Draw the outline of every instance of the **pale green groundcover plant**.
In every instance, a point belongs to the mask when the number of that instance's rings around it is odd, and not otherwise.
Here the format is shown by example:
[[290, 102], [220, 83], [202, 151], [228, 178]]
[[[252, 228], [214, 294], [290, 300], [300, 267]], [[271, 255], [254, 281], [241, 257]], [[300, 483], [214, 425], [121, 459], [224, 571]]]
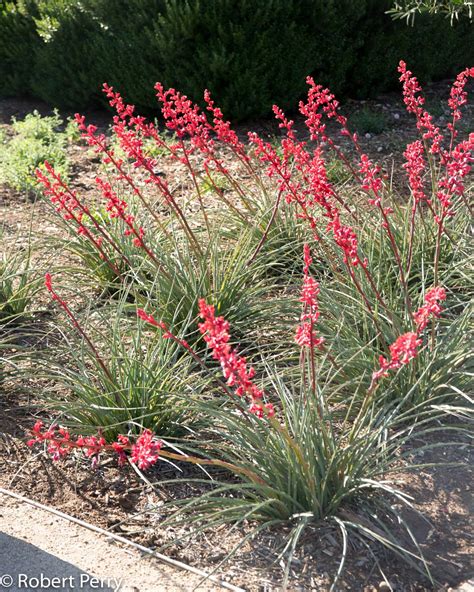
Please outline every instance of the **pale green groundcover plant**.
[[66, 153], [66, 146], [70, 137], [72, 128], [68, 126], [69, 131], [61, 131], [63, 121], [56, 110], [53, 115], [42, 117], [37, 110], [29, 114], [22, 120], [12, 119], [12, 129], [13, 133], [10, 137], [5, 134], [0, 138], [0, 181], [9, 185], [19, 191], [25, 191], [35, 196], [39, 190], [38, 183], [33, 172], [46, 160], [54, 164], [63, 175], [67, 176], [69, 165]]

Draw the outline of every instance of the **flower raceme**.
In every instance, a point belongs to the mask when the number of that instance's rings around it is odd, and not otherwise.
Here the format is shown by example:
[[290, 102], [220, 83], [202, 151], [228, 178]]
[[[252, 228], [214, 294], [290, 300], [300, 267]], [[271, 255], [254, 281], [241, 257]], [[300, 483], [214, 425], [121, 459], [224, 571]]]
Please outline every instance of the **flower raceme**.
[[[235, 388], [235, 394], [239, 397], [247, 397], [249, 401], [248, 411], [260, 418], [266, 415], [270, 417], [274, 415], [273, 404], [262, 404], [264, 392], [256, 386], [253, 380], [255, 373], [254, 368], [248, 366], [245, 357], [239, 355], [236, 349], [231, 347], [230, 342], [229, 323], [223, 317], [215, 316], [214, 306], [207, 304], [204, 299], [199, 299], [199, 316], [204, 320], [198, 326], [213, 354], [213, 358], [220, 363], [226, 383], [221, 385]], [[186, 349], [200, 365], [205, 366], [204, 362], [185, 340], [179, 338], [172, 333], [163, 321], [158, 321], [151, 315], [147, 313], [142, 309], [138, 309], [137, 314], [140, 318], [163, 331], [162, 338], [171, 339]]]
[[303, 304], [303, 311], [299, 321], [301, 321], [297, 328], [295, 338], [296, 343], [301, 347], [307, 347], [312, 349], [316, 347], [321, 347], [325, 338], [316, 336], [315, 326], [320, 315], [318, 302], [317, 298], [320, 291], [319, 285], [310, 274], [309, 271], [312, 260], [309, 246], [305, 243], [304, 248], [304, 274], [303, 283], [300, 300]]
[[253, 380], [255, 373], [254, 368], [248, 366], [245, 357], [239, 355], [236, 349], [229, 344], [230, 339], [229, 324], [223, 317], [216, 316], [214, 306], [207, 304], [204, 299], [199, 299], [199, 315], [204, 321], [198, 325], [200, 331], [211, 350], [214, 359], [220, 362], [224, 377], [229, 387], [235, 387], [235, 394], [240, 397], [246, 396], [250, 399], [249, 412], [261, 417], [265, 415], [274, 416], [274, 409], [271, 403], [263, 404], [262, 400], [264, 395], [263, 391], [257, 387]]
[[414, 321], [416, 325], [416, 332], [410, 332], [400, 335], [389, 348], [390, 352], [390, 361], [382, 356], [379, 357], [380, 369], [372, 374], [372, 380], [374, 384], [380, 378], [388, 375], [388, 370], [393, 370], [407, 364], [418, 355], [418, 348], [422, 343], [421, 334], [426, 328], [431, 317], [437, 318], [441, 315], [442, 309], [440, 302], [446, 300], [446, 293], [444, 287], [433, 287], [425, 294], [424, 303], [414, 314]]
[[419, 94], [422, 90], [418, 82], [417, 78], [413, 76], [412, 72], [408, 70], [405, 61], [400, 61], [398, 69], [400, 76], [400, 80], [403, 84], [403, 96], [407, 111], [415, 115], [417, 122], [417, 128], [422, 134], [423, 140], [431, 140], [430, 152], [433, 154], [439, 154], [441, 150], [441, 145], [443, 138], [438, 127], [434, 125], [432, 116], [424, 108], [425, 101], [424, 97]]
[[438, 318], [441, 316], [442, 308], [440, 302], [446, 300], [446, 293], [444, 287], [433, 287], [425, 294], [424, 303], [414, 314], [414, 320], [416, 324], [418, 333], [421, 333], [426, 327], [431, 316]]
[[101, 452], [113, 452], [117, 454], [119, 465], [125, 464], [128, 451], [130, 455], [130, 461], [142, 470], [146, 470], [158, 461], [162, 442], [156, 438], [150, 430], [144, 430], [133, 444], [127, 436], [119, 435], [117, 441], [108, 445], [102, 436], [72, 436], [66, 428], [53, 425], [45, 429], [43, 422], [37, 421], [32, 430], [32, 437], [26, 444], [31, 447], [41, 443], [47, 443], [47, 450], [55, 461], [67, 456], [74, 450], [82, 450], [88, 458], [92, 458], [95, 465], [98, 461]]
[[383, 377], [388, 376], [388, 370], [398, 369], [403, 365], [408, 364], [410, 360], [416, 357], [418, 352], [417, 348], [421, 345], [422, 341], [419, 337], [417, 333], [409, 332], [399, 336], [396, 340], [390, 347], [390, 360], [388, 360], [382, 356], [379, 357], [380, 369], [374, 373], [372, 378], [374, 382]]
[[430, 203], [425, 194], [424, 188], [423, 175], [426, 168], [426, 165], [424, 157], [424, 148], [421, 140], [417, 140], [409, 144], [408, 144], [404, 153], [406, 161], [403, 165], [403, 167], [407, 172], [409, 185], [413, 196], [413, 210], [416, 210], [419, 203], [423, 202]]
[[465, 189], [464, 184], [464, 179], [469, 173], [471, 169], [471, 164], [474, 160], [472, 155], [474, 151], [474, 133], [471, 133], [468, 139], [460, 143], [451, 151], [442, 153], [442, 163], [445, 167], [445, 173], [439, 181], [436, 196], [440, 205], [441, 211], [440, 215], [435, 215], [435, 219], [439, 226], [443, 229], [443, 222], [445, 218], [454, 216], [455, 212], [452, 206], [452, 201], [455, 196], [463, 197]]
[[474, 67], [464, 69], [465, 70], [459, 73], [452, 87], [448, 103], [453, 115], [453, 123], [448, 125], [456, 135], [454, 128], [455, 123], [461, 118], [461, 113], [460, 108], [467, 103], [467, 92], [464, 90], [469, 78], [474, 78]]

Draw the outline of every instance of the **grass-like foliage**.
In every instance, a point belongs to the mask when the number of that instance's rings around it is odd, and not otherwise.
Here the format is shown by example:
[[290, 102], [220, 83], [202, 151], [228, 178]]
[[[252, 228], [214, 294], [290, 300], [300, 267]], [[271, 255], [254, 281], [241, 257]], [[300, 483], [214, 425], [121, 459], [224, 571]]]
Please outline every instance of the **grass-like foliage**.
[[[161, 458], [225, 469], [202, 497], [181, 501], [168, 521], [186, 521], [199, 530], [229, 522], [255, 524], [249, 536], [283, 523], [290, 527], [280, 550], [288, 565], [307, 524], [330, 520], [340, 528], [343, 551], [337, 581], [349, 548], [349, 533], [379, 542], [430, 572], [416, 544], [409, 545], [395, 534], [394, 523], [403, 526], [408, 540], [413, 539], [393, 501], [410, 502], [389, 480], [396, 471], [405, 470], [411, 438], [445, 428], [452, 414], [468, 416], [468, 332], [471, 300], [468, 183], [474, 135], [465, 138], [457, 131], [473, 67], [457, 75], [448, 103], [453, 118], [445, 131], [440, 130], [425, 107], [419, 83], [402, 61], [399, 67], [405, 103], [422, 137], [406, 146], [404, 165], [394, 184], [384, 169], [365, 154], [333, 94], [308, 77], [308, 99], [299, 105], [310, 137], [299, 138], [293, 124], [277, 106], [273, 109], [283, 134], [278, 142], [266, 141], [253, 132], [243, 143], [206, 91], [206, 112], [175, 90], [155, 85], [167, 132], [137, 114], [111, 86], [103, 88], [115, 112], [112, 140], [76, 115], [83, 137], [102, 159], [96, 190], [103, 205], [91, 204], [70, 188], [61, 173], [48, 162], [36, 174], [68, 234], [66, 238], [97, 298], [87, 315], [74, 311], [48, 273], [45, 285], [64, 316], [71, 322], [76, 334], [53, 367], [55, 380], [65, 387], [65, 394], [54, 405], [61, 410], [64, 424], [89, 434], [87, 438], [37, 424], [31, 444], [44, 441], [56, 459], [77, 448], [97, 459], [100, 452], [114, 451], [122, 464], [127, 456], [144, 471]], [[335, 122], [354, 149], [346, 153], [326, 131], [326, 118]], [[178, 186], [160, 171], [164, 159], [188, 176]], [[147, 325], [136, 325], [136, 313]]]
[[42, 280], [31, 263], [31, 246], [27, 237], [26, 246], [18, 240], [7, 242], [0, 228], [0, 239], [2, 243], [2, 248], [0, 254], [0, 323], [4, 324], [18, 322], [28, 311], [36, 294], [41, 288]]
[[[200, 385], [194, 378], [190, 361], [179, 352], [176, 344], [161, 339], [155, 334], [139, 329], [136, 318], [128, 319], [126, 304], [123, 300], [114, 310], [89, 311], [88, 333], [81, 342], [65, 328], [55, 346], [54, 356], [36, 358], [35, 371], [52, 381], [53, 391], [45, 395], [49, 404], [58, 411], [64, 411], [64, 424], [87, 433], [95, 433], [99, 427], [106, 440], [111, 441], [122, 433], [138, 434], [145, 428], [169, 438], [181, 437], [198, 420], [189, 403], [199, 392]], [[63, 385], [61, 391], [57, 393], [57, 384]]]

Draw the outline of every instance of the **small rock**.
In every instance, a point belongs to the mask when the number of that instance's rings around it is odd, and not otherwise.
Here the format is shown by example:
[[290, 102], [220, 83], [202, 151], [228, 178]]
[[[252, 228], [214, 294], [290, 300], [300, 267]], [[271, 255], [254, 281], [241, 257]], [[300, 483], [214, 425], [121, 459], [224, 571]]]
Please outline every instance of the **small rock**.
[[378, 146], [377, 151], [378, 153], [379, 151], [379, 153], [383, 151], [383, 146]]
[[401, 119], [400, 118], [400, 114], [398, 113], [393, 113], [393, 118], [397, 120]]
[[370, 139], [372, 136], [368, 131], [365, 135], [366, 140], [367, 139]]
[[454, 592], [474, 592], [474, 579], [472, 579], [468, 581], [463, 583], [460, 587], [456, 588]]

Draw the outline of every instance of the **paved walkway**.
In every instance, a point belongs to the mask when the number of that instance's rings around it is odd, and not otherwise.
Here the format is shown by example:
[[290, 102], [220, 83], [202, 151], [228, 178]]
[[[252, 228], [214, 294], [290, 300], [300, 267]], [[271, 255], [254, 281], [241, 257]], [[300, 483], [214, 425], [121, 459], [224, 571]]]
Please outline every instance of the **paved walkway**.
[[[55, 590], [88, 592], [92, 591], [111, 592], [177, 592], [194, 590], [200, 581], [199, 576], [169, 566], [149, 557], [144, 557], [134, 549], [130, 550], [108, 541], [104, 537], [76, 524], [43, 510], [13, 499], [0, 493], [0, 592], [49, 591]], [[196, 589], [201, 592], [223, 590], [219, 586], [207, 583]]]

